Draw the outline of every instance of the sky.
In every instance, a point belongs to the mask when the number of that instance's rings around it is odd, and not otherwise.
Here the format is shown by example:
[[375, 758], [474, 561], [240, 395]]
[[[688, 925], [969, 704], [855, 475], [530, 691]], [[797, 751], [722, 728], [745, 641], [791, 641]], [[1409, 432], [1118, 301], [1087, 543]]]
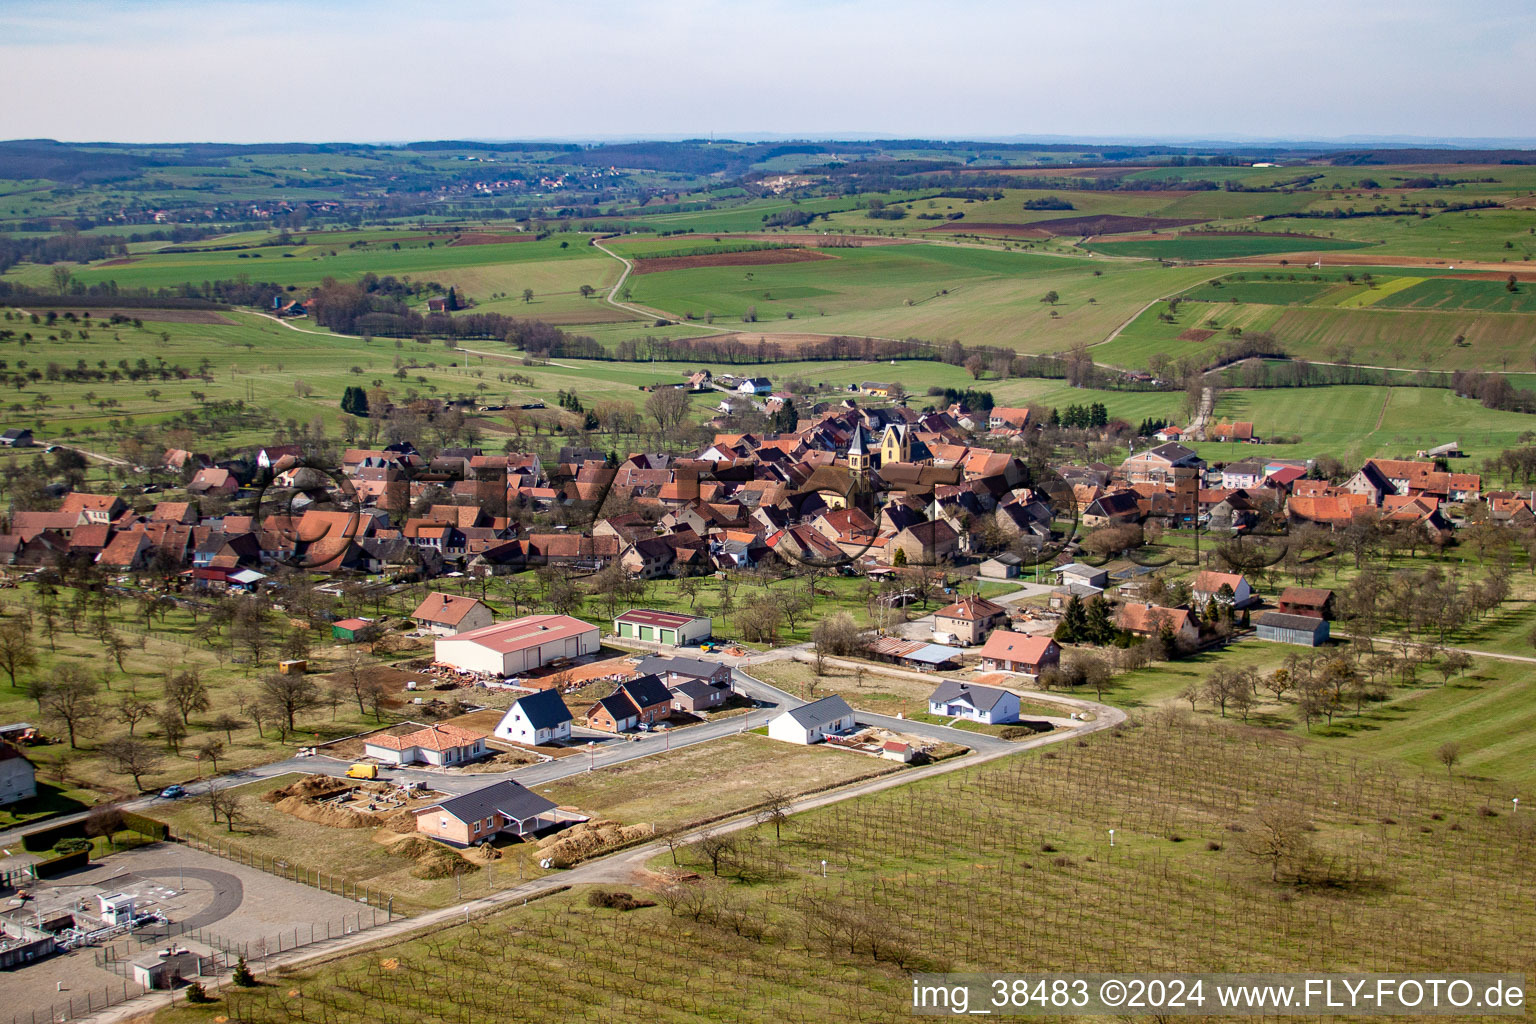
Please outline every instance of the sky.
[[1524, 0], [1295, 0], [1261, 3], [1244, 0], [755, 0], [367, 0], [0, 0], [0, 138], [53, 138], [69, 141], [400, 141], [430, 139], [577, 139], [733, 136], [995, 138], [1051, 135], [1122, 139], [1531, 138], [1536, 135], [1536, 5]]

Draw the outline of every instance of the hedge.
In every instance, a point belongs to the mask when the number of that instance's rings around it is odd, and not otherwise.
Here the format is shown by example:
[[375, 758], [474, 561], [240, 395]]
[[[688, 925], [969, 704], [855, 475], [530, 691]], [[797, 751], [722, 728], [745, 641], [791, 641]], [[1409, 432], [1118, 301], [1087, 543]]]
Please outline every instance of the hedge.
[[62, 839], [76, 837], [85, 837], [85, 819], [42, 828], [24, 834], [22, 838], [22, 848], [32, 853], [50, 850]]
[[29, 865], [28, 870], [34, 878], [39, 879], [51, 878], [70, 870], [89, 865], [90, 850], [83, 850], [77, 852], [63, 855]]
[[121, 814], [124, 827], [136, 832], [154, 841], [167, 841], [170, 837], [170, 831], [167, 823], [133, 812], [124, 810]]
[[[86, 828], [89, 818], [42, 828], [23, 834], [22, 847], [29, 852], [39, 852], [53, 849], [58, 841], [67, 838], [87, 836]], [[153, 841], [165, 841], [169, 839], [169, 827], [166, 823], [135, 812], [123, 810], [121, 816], [124, 828], [138, 833]]]
[[170, 826], [163, 821], [130, 811], [123, 811], [123, 829], [130, 829], [146, 838], [162, 843], [170, 838]]

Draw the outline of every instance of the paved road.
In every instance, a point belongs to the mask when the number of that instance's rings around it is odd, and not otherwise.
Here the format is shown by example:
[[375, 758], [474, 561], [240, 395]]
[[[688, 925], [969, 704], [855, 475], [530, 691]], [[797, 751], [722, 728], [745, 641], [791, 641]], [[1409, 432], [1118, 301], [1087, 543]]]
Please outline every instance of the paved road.
[[[646, 863], [666, 851], [665, 843], [655, 842], [617, 852], [471, 902], [409, 918], [270, 958], [264, 968], [293, 967], [330, 959], [365, 946], [398, 940], [414, 933], [461, 922], [577, 884], [616, 883], [632, 884], [643, 879]], [[788, 813], [800, 813], [994, 760], [1118, 725], [1126, 719], [1124, 711], [1085, 700], [1049, 695], [1053, 701], [1072, 704], [1095, 714], [1095, 720], [1078, 729], [1060, 730], [936, 764], [892, 773], [861, 783], [795, 801]], [[156, 993], [137, 998], [88, 1019], [100, 1022], [129, 1021], [167, 1004], [169, 997]], [[758, 820], [751, 814], [687, 834], [683, 841], [693, 841], [707, 833], [728, 833], [752, 826]], [[752, 688], [773, 691], [790, 700], [795, 698], [753, 679]]]

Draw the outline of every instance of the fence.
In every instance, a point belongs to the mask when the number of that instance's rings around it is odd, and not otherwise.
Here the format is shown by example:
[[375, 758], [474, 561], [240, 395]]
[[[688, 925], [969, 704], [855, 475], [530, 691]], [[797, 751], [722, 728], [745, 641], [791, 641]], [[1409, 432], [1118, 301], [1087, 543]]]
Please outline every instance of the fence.
[[30, 1008], [26, 1013], [14, 1013], [10, 1024], [55, 1024], [85, 1017], [143, 995], [147, 990], [142, 986], [126, 978], [116, 985], [108, 985], [99, 990], [90, 990], [83, 994], [69, 993], [60, 993], [64, 998], [45, 1007]]
[[371, 908], [366, 914], [361, 911], [323, 922], [301, 925], [250, 941], [234, 941], [202, 929], [178, 932], [157, 930], [152, 934], [137, 934], [111, 943], [93, 951], [97, 967], [128, 977], [131, 973], [131, 962], [142, 950], [166, 946], [167, 937], [173, 936], [209, 947], [213, 953], [199, 957], [199, 977], [212, 977], [230, 968], [243, 956], [249, 964], [261, 966], [271, 957], [310, 945], [357, 934], [383, 923], [377, 920], [377, 910]]
[[175, 840], [188, 846], [286, 879], [365, 904], [371, 908], [386, 910], [386, 923], [392, 918], [395, 899], [393, 895], [353, 881], [270, 856], [245, 850], [232, 844], [189, 836], [178, 836]]

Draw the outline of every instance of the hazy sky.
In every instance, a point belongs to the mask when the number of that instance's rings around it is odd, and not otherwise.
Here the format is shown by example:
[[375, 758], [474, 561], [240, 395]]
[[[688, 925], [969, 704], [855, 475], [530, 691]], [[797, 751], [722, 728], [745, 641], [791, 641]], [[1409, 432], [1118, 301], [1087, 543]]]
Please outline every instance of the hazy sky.
[[754, 132], [826, 137], [849, 133], [956, 138], [1023, 134], [1325, 138], [1345, 136], [1536, 137], [1536, 5], [1524, 0], [1279, 0], [1064, 0], [1055, 4], [1017, 0], [621, 0], [438, 0], [0, 0], [0, 138], [147, 141], [388, 141], [417, 139], [739, 135]]

